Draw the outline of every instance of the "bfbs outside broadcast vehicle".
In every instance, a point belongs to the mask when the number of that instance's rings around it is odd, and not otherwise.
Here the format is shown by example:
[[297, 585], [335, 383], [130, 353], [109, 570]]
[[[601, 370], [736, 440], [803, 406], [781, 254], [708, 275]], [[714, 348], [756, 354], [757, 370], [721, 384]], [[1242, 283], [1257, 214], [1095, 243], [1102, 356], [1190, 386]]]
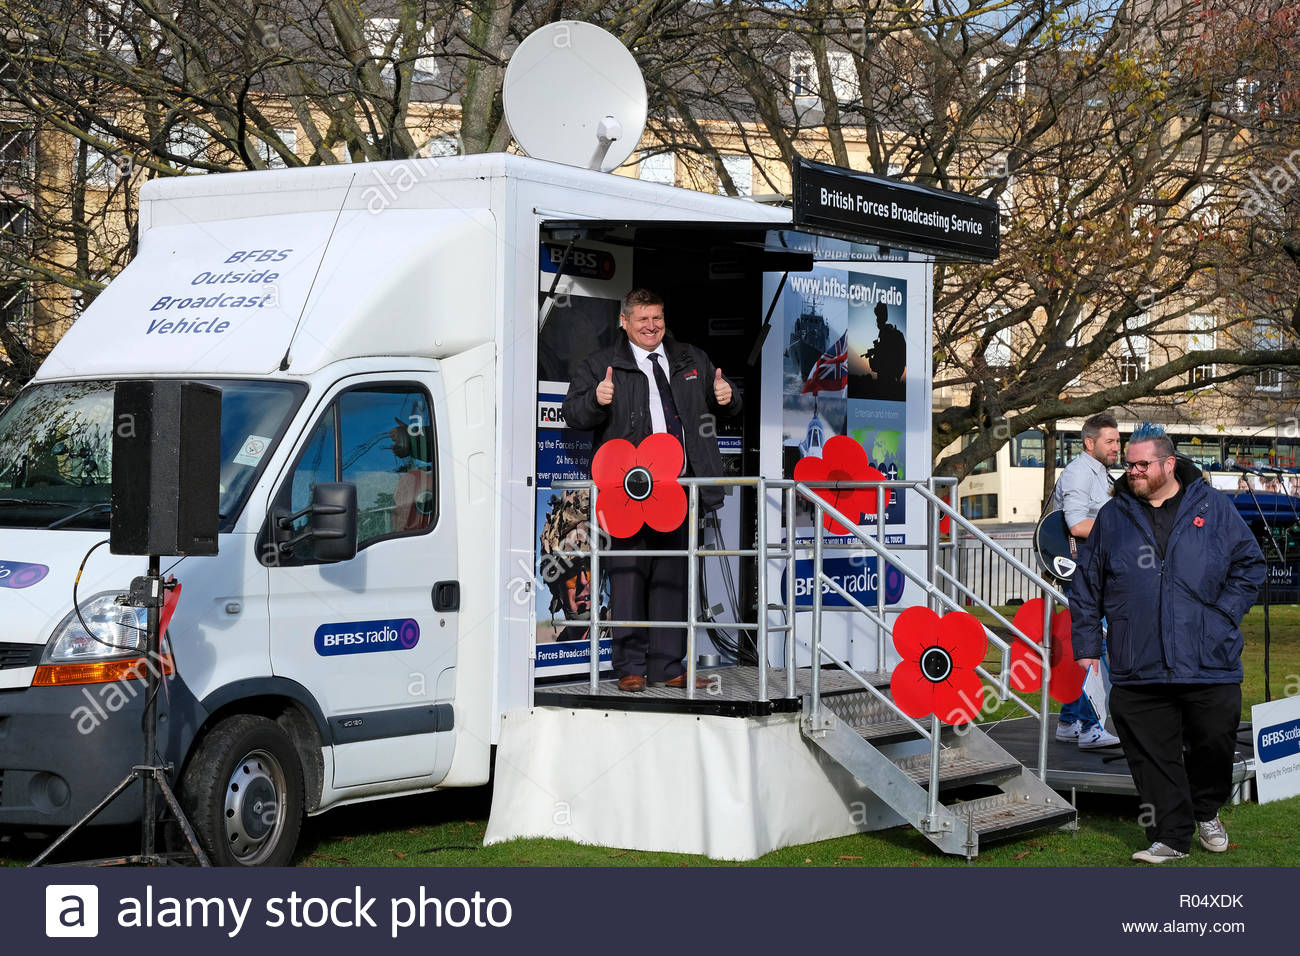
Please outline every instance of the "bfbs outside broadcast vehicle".
[[[142, 612], [116, 603], [146, 559], [95, 551], [79, 581], [80, 618], [71, 604], [78, 566], [109, 529], [114, 383], [179, 378], [221, 389], [219, 554], [161, 562], [184, 586], [165, 640], [171, 660], [160, 701], [159, 748], [205, 847], [217, 864], [278, 865], [290, 861], [304, 815], [387, 796], [485, 783], [502, 713], [530, 702], [536, 641], [536, 602], [516, 600], [521, 577], [531, 587], [536, 553], [539, 298], [557, 273], [550, 254], [573, 241], [555, 222], [670, 222], [681, 237], [697, 225], [748, 224], [753, 232], [789, 221], [788, 211], [513, 156], [485, 156], [154, 180], [141, 190], [139, 254], [78, 319], [0, 421], [0, 826], [57, 830], [81, 818], [140, 758]], [[312, 533], [314, 487], [350, 483], [357, 494], [355, 557], [337, 561]], [[663, 267], [585, 242], [573, 267], [616, 291], [672, 280]], [[139, 800], [114, 802], [97, 822], [125, 822], [139, 816]], [[741, 270], [756, 291], [762, 276], [755, 264]]]

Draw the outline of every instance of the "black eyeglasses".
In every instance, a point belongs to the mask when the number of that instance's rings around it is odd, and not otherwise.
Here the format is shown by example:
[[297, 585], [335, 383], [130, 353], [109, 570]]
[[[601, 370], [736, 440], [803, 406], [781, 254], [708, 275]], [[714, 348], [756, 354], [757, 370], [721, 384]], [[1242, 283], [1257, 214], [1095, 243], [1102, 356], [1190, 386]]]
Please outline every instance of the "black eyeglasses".
[[1127, 471], [1146, 472], [1149, 466], [1165, 459], [1156, 459], [1154, 460], [1124, 461], [1122, 464], [1123, 470]]

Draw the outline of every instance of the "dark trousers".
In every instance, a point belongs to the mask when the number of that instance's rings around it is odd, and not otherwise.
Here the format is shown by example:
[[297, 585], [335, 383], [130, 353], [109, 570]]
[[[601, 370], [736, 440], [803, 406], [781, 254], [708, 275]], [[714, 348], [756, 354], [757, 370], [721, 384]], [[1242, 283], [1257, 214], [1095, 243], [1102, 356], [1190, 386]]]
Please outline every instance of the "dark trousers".
[[1189, 850], [1197, 822], [1212, 820], [1230, 796], [1241, 704], [1241, 687], [1236, 684], [1187, 684], [1115, 685], [1111, 689], [1110, 709], [1143, 806], [1147, 837], [1184, 853]]
[[[609, 573], [611, 583], [612, 613], [617, 620], [685, 621], [686, 611], [687, 562], [685, 557], [618, 557], [617, 550], [684, 550], [687, 544], [687, 530], [684, 522], [681, 529], [663, 534], [646, 527], [631, 538], [614, 540], [612, 544], [615, 553], [601, 561]], [[668, 628], [616, 628], [612, 644], [612, 663], [616, 674], [644, 676], [652, 683], [660, 683], [682, 674], [685, 670], [682, 660], [686, 652], [686, 633], [683, 626]]]

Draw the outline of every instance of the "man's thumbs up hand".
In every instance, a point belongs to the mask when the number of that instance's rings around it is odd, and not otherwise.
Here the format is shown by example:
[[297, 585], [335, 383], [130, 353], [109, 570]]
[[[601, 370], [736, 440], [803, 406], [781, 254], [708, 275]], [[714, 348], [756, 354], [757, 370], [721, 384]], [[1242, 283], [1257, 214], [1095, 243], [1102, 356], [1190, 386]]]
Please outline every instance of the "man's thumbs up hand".
[[603, 406], [607, 406], [611, 404], [613, 399], [614, 391], [613, 371], [612, 367], [607, 367], [606, 375], [604, 379], [597, 385], [595, 394], [597, 402]]
[[715, 373], [715, 378], [713, 384], [715, 399], [719, 406], [724, 406], [730, 404], [732, 397], [732, 388], [723, 375], [721, 369], [717, 369]]

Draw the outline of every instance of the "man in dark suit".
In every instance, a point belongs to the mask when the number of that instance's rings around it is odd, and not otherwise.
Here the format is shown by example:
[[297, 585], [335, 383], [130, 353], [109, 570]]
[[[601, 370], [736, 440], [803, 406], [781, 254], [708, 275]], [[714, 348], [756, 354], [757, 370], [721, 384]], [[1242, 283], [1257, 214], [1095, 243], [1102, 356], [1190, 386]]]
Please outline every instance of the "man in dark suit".
[[[668, 432], [683, 442], [686, 474], [701, 477], [721, 477], [722, 461], [716, 438], [715, 415], [734, 416], [741, 412], [741, 393], [699, 348], [680, 343], [666, 333], [663, 299], [647, 289], [635, 289], [624, 298], [619, 321], [625, 337], [590, 356], [575, 369], [563, 407], [566, 422], [572, 427], [594, 431], [593, 451], [609, 440], [621, 438], [637, 444], [653, 432]], [[614, 617], [623, 620], [685, 621], [686, 558], [609, 558], [603, 563], [610, 573]], [[681, 627], [617, 629], [611, 652], [621, 691], [641, 692], [650, 682], [685, 687], [686, 630]], [[631, 538], [614, 540], [615, 550], [685, 550], [688, 537], [686, 526], [665, 534], [646, 527]], [[715, 509], [723, 499], [722, 488], [702, 488], [699, 497], [702, 508]]]

